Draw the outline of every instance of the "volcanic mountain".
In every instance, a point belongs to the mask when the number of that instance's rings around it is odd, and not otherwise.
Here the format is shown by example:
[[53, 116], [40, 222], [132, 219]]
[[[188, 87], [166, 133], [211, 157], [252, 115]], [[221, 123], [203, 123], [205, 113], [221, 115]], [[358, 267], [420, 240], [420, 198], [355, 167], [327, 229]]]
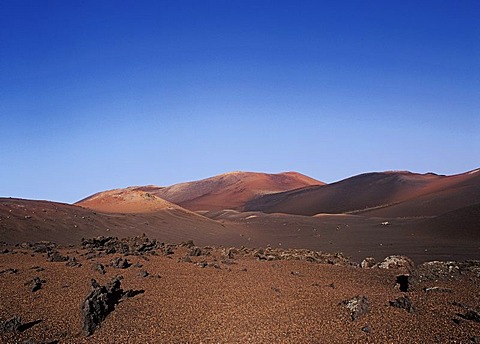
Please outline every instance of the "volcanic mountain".
[[472, 205], [480, 202], [480, 174], [477, 170], [452, 176], [437, 175], [432, 173], [422, 174], [400, 171], [392, 171], [361, 174], [338, 182], [322, 186], [311, 186], [300, 189], [262, 196], [247, 203], [245, 207], [245, 211], [259, 211], [269, 213], [284, 213], [310, 216], [321, 213], [330, 213], [335, 214], [344, 213], [361, 214], [366, 216], [405, 217], [433, 216]]
[[167, 209], [174, 209], [183, 211], [187, 211], [174, 204], [154, 195], [151, 193], [135, 188], [131, 188], [109, 190], [97, 193], [82, 200], [76, 203], [76, 205], [91, 209], [96, 211], [108, 213], [147, 213]]
[[[145, 186], [139, 187], [133, 187], [126, 189], [130, 192], [139, 191], [173, 203], [184, 208], [194, 211], [205, 210], [213, 211], [211, 210], [233, 209], [240, 210], [249, 201], [254, 199], [259, 196], [316, 185], [324, 185], [324, 183], [296, 172], [288, 172], [276, 174], [272, 174], [248, 172], [231, 172], [201, 180], [177, 184], [166, 187]], [[109, 196], [100, 193], [95, 195], [95, 197], [105, 199], [100, 202], [104, 204], [109, 202]], [[77, 203], [77, 205], [87, 206], [90, 201], [90, 197]]]
[[82, 238], [101, 236], [115, 236], [119, 237], [136, 236], [145, 234], [151, 238], [155, 238], [165, 242], [180, 242], [185, 240], [192, 239], [204, 244], [232, 244], [233, 233], [228, 232], [222, 224], [153, 196], [146, 196], [137, 191], [119, 193], [115, 189], [102, 195], [93, 196], [88, 200], [83, 201], [83, 206], [46, 201], [17, 199], [11, 198], [0, 198], [0, 235], [1, 241], [12, 243], [30, 242], [48, 240], [63, 244], [78, 244]]

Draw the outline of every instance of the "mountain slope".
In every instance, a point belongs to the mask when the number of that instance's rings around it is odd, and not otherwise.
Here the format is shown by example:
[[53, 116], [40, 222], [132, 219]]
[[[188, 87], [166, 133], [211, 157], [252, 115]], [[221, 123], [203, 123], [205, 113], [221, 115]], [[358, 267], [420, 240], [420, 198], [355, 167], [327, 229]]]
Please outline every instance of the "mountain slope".
[[149, 237], [165, 242], [180, 242], [191, 239], [200, 244], [229, 244], [236, 243], [237, 236], [230, 232], [220, 223], [176, 206], [170, 206], [160, 210], [140, 213], [115, 213], [99, 212], [83, 207], [55, 202], [4, 198], [0, 198], [0, 240], [12, 243], [30, 242], [44, 240], [50, 240], [62, 244], [72, 244], [79, 243], [82, 238], [88, 238], [102, 235], [107, 236], [127, 237], [145, 234]]
[[470, 172], [453, 176], [442, 176], [430, 173], [426, 174], [420, 174], [398, 171], [363, 174], [324, 186], [314, 186], [260, 197], [247, 203], [245, 210], [250, 211], [260, 211], [270, 213], [276, 212], [303, 215], [314, 215], [320, 213], [348, 213], [363, 214], [367, 216], [383, 216], [388, 217], [411, 216], [432, 216], [480, 202], [480, 173]]
[[276, 174], [272, 174], [248, 172], [230, 172], [202, 180], [177, 184], [168, 187], [148, 190], [151, 194], [193, 211], [204, 210], [241, 209], [249, 201], [259, 196], [283, 191], [296, 189], [312, 185], [323, 185], [324, 183], [296, 172], [289, 172]]

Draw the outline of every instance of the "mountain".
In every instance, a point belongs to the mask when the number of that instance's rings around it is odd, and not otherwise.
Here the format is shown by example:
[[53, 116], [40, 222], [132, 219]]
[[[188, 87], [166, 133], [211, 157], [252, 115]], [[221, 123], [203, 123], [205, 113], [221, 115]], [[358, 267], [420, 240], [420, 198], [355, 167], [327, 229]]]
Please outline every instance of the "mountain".
[[431, 173], [420, 174], [403, 171], [394, 171], [367, 173], [356, 176], [329, 185], [307, 187], [300, 189], [263, 196], [248, 202], [245, 207], [245, 211], [260, 211], [268, 213], [284, 213], [310, 216], [321, 213], [346, 213], [361, 214], [367, 216], [404, 217], [433, 216], [480, 202], [480, 173], [477, 170], [453, 176], [444, 176]]
[[[10, 243], [32, 242], [44, 240], [48, 240], [63, 244], [78, 244], [82, 238], [89, 238], [103, 235], [104, 236], [129, 237], [145, 234], [149, 237], [165, 242], [180, 242], [191, 239], [200, 244], [236, 244], [237, 237], [226, 229], [224, 225], [190, 211], [181, 208], [168, 202], [155, 200], [149, 202], [168, 205], [162, 209], [158, 208], [154, 211], [135, 213], [127, 212], [135, 208], [122, 205], [116, 208], [110, 207], [99, 207], [99, 209], [112, 211], [114, 209], [117, 213], [98, 211], [79, 206], [46, 201], [17, 199], [11, 198], [0, 198], [0, 240]], [[122, 213], [117, 212], [121, 210], [127, 210]]]
[[176, 205], [139, 188], [126, 188], [124, 189], [116, 189], [97, 193], [78, 202], [75, 205], [101, 212], [110, 213], [145, 213], [158, 211], [166, 209], [174, 209], [182, 211], [188, 211]]
[[[181, 183], [166, 187], [144, 186], [127, 188], [128, 192], [140, 191], [159, 198], [165, 200], [192, 211], [232, 209], [240, 210], [249, 201], [259, 196], [289, 190], [291, 190], [313, 185], [323, 185], [324, 183], [296, 172], [288, 172], [276, 174], [259, 173], [251, 172], [231, 172], [208, 178], [196, 181]], [[108, 203], [110, 198], [105, 196], [102, 192], [90, 197], [104, 198], [103, 204]], [[76, 203], [85, 206], [86, 202], [90, 202], [89, 198]]]

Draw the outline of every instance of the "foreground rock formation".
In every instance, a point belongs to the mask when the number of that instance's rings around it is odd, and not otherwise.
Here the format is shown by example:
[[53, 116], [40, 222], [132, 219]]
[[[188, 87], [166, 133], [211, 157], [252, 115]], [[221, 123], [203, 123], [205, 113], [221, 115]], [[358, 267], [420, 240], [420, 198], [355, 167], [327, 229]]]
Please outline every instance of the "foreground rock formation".
[[[192, 240], [177, 244], [163, 243], [143, 237], [120, 239], [112, 237], [84, 239], [81, 246], [63, 247], [47, 242], [5, 248], [0, 255], [0, 342], [5, 343], [110, 343], [114, 342], [209, 343], [302, 343], [317, 342], [340, 343], [476, 343], [480, 335], [480, 263], [476, 261], [454, 262], [428, 262], [415, 266], [405, 257], [387, 257], [382, 261], [362, 266], [340, 254], [294, 249], [197, 246]], [[123, 269], [115, 268], [111, 262], [129, 261]], [[68, 259], [48, 260], [53, 252]], [[73, 260], [80, 265], [71, 266]]]

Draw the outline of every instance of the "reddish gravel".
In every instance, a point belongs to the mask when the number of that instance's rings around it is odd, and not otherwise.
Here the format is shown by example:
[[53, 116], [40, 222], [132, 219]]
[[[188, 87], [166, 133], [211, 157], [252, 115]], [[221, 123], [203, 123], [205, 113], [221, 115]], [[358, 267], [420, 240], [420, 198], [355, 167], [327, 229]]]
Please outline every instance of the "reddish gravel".
[[[401, 292], [395, 282], [398, 271], [313, 263], [303, 260], [258, 260], [252, 254], [244, 255], [236, 253], [233, 260], [225, 260], [220, 249], [211, 249], [209, 255], [191, 257], [192, 263], [182, 262], [189, 249], [175, 246], [173, 255], [126, 256], [133, 265], [126, 269], [115, 269], [108, 264], [121, 254], [116, 253], [86, 260], [85, 249], [71, 247], [60, 250], [61, 255], [75, 256], [82, 267], [68, 267], [65, 262], [47, 262], [47, 255], [16, 247], [13, 252], [0, 254], [0, 290], [0, 321], [18, 314], [27, 325], [22, 333], [6, 332], [0, 334], [0, 343], [21, 343], [29, 338], [39, 343], [57, 340], [61, 343], [342, 343], [472, 343], [480, 334], [480, 323], [460, 318], [457, 314], [466, 311], [459, 303], [474, 308], [480, 305], [480, 276], [476, 273], [466, 273], [455, 279], [424, 282], [416, 286], [415, 291]], [[122, 288], [144, 292], [119, 303], [91, 337], [82, 336], [81, 305], [91, 290], [90, 281], [94, 277], [102, 286], [117, 275], [123, 275]], [[367, 296], [370, 310], [356, 321], [352, 321], [349, 311], [340, 303], [359, 295]], [[389, 302], [404, 295], [408, 296], [415, 308], [414, 313], [390, 306]], [[25, 284], [36, 276], [46, 281], [40, 290], [33, 292]], [[97, 261], [106, 266], [105, 276], [91, 268]], [[201, 261], [219, 265], [202, 268], [194, 263]], [[442, 287], [442, 291], [424, 292], [423, 287]], [[148, 271], [149, 277], [140, 277], [141, 270]], [[11, 268], [18, 269], [17, 274], [4, 271]], [[39, 265], [45, 270], [31, 269]]]

